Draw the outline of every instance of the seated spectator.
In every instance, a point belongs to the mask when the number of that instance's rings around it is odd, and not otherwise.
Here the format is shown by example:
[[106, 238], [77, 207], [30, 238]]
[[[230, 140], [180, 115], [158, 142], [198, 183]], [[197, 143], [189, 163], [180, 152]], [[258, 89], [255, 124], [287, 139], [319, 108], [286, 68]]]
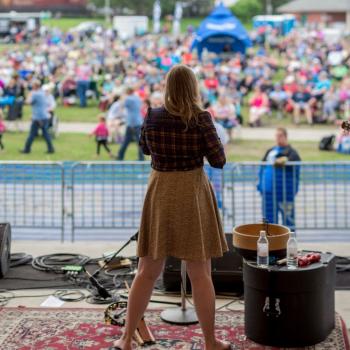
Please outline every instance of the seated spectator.
[[261, 126], [261, 120], [262, 116], [268, 112], [269, 106], [269, 102], [268, 97], [265, 92], [263, 92], [259, 86], [256, 86], [253, 94], [249, 102], [250, 107], [249, 112], [249, 126], [254, 127]]
[[255, 80], [253, 76], [251, 75], [246, 75], [242, 81], [240, 82], [239, 87], [240, 92], [245, 96], [246, 95], [251, 91], [252, 91], [253, 87], [255, 83]]
[[343, 65], [336, 66], [331, 68], [331, 72], [332, 78], [336, 79], [337, 81], [341, 81], [349, 72], [349, 68], [345, 65], [341, 64]]
[[300, 123], [300, 118], [301, 112], [304, 112], [306, 117], [307, 121], [310, 125], [313, 124], [313, 120], [312, 107], [313, 100], [312, 96], [305, 85], [301, 83], [298, 87], [297, 91], [292, 95], [291, 102], [293, 109], [293, 117], [295, 125]]
[[114, 82], [110, 74], [106, 74], [102, 83], [102, 89], [99, 104], [99, 109], [103, 112], [107, 110], [111, 102], [111, 100], [113, 104], [113, 100]]
[[350, 78], [344, 78], [341, 83], [339, 91], [340, 102], [342, 106], [343, 112], [345, 119], [350, 118]]
[[212, 110], [213, 110], [215, 121], [221, 125], [227, 130], [229, 135], [229, 139], [232, 140], [232, 129], [239, 124], [236, 117], [236, 110], [234, 105], [230, 99], [225, 95], [221, 94], [215, 104], [213, 104]]
[[270, 105], [271, 107], [277, 109], [277, 116], [279, 119], [283, 117], [283, 111], [286, 103], [288, 99], [288, 93], [283, 90], [281, 85], [280, 84], [276, 84], [273, 90], [269, 93]]
[[296, 82], [295, 76], [293, 75], [289, 75], [285, 78], [284, 82], [283, 89], [288, 95], [290, 98], [298, 89], [298, 85]]
[[331, 86], [331, 82], [328, 78], [327, 73], [324, 71], [322, 71], [319, 76], [319, 78], [315, 85], [314, 89], [312, 90], [312, 94], [315, 98], [319, 100], [322, 99], [323, 95], [329, 90]]
[[336, 90], [334, 86], [331, 86], [330, 90], [326, 92], [323, 96], [323, 110], [322, 121], [329, 121], [334, 122], [336, 119], [336, 110], [339, 105], [339, 94]]
[[63, 101], [63, 103], [65, 106], [73, 104], [76, 102], [76, 97], [75, 99], [77, 89], [77, 85], [72, 72], [67, 77], [65, 77], [61, 84], [60, 90]]

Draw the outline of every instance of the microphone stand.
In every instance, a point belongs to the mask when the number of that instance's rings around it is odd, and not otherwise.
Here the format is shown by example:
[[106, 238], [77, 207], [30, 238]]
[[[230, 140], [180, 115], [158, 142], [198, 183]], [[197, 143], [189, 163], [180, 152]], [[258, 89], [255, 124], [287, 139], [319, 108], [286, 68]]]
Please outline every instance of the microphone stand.
[[104, 264], [91, 275], [93, 277], [97, 276], [100, 272], [102, 270], [123, 250], [133, 241], [137, 241], [139, 233], [140, 232], [136, 232], [133, 236], [131, 236], [129, 240], [117, 251], [108, 259], [105, 260]]
[[182, 325], [187, 325], [194, 324], [198, 323], [198, 319], [194, 308], [187, 308], [186, 303], [186, 262], [181, 260], [181, 306], [177, 308], [170, 308], [163, 311], [160, 316], [163, 321], [173, 324]]
[[127, 246], [133, 241], [136, 241], [138, 238], [138, 233], [139, 235], [138, 231], [137, 233], [130, 237], [130, 239], [117, 251], [108, 259], [106, 259], [103, 265], [92, 274], [91, 274], [84, 268], [85, 273], [87, 274], [91, 283], [97, 290], [98, 295], [103, 299], [111, 298], [111, 294], [99, 283], [95, 277], [100, 273], [102, 269], [103, 269]]

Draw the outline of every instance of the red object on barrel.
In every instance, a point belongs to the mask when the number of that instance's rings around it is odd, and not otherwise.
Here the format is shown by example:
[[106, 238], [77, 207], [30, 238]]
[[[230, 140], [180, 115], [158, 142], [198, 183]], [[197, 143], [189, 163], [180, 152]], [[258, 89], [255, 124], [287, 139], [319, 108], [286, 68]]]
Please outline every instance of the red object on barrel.
[[321, 259], [321, 255], [318, 253], [308, 253], [308, 254], [304, 256], [298, 257], [298, 266], [300, 267], [304, 267], [309, 265], [320, 261]]

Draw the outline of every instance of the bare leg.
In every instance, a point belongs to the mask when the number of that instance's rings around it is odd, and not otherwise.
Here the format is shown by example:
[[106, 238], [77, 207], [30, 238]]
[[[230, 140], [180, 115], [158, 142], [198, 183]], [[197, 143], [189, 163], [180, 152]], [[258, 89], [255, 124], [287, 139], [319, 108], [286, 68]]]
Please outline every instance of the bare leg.
[[253, 125], [255, 124], [258, 118], [257, 113], [257, 111], [255, 107], [251, 107], [249, 113], [249, 123]]
[[229, 344], [217, 340], [215, 336], [215, 292], [212, 281], [211, 274], [211, 261], [210, 259], [205, 262], [201, 262], [187, 261], [187, 272], [191, 281], [192, 288], [192, 292], [197, 314], [204, 337], [206, 350], [218, 350], [229, 349]]
[[310, 106], [306, 106], [308, 107], [305, 107], [305, 112], [306, 118], [308, 122], [308, 124], [311, 124], [309, 125], [313, 124], [312, 111], [312, 110]]
[[294, 121], [295, 124], [299, 124], [300, 120], [300, 107], [296, 102], [293, 107], [293, 111]]
[[126, 325], [122, 337], [113, 344], [124, 350], [131, 350], [132, 338], [137, 326], [143, 315], [146, 309], [153, 291], [154, 284], [163, 269], [164, 265], [165, 259], [154, 260], [150, 257], [144, 257], [139, 259], [138, 271], [132, 284], [128, 300], [128, 306], [126, 318]]

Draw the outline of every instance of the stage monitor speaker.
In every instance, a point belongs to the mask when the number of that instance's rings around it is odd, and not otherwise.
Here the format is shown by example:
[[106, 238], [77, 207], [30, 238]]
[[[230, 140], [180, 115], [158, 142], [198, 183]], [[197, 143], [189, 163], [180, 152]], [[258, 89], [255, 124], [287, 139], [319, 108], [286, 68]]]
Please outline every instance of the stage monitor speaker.
[[[229, 250], [222, 258], [216, 258], [212, 259], [212, 277], [216, 293], [243, 293], [242, 257], [235, 252], [232, 242], [232, 234], [226, 234], [226, 239], [228, 244]], [[180, 276], [181, 264], [180, 260], [172, 257], [168, 257], [165, 266], [163, 274], [163, 286], [166, 291], [172, 292], [176, 292], [180, 291]], [[189, 282], [186, 286], [190, 286]]]
[[0, 223], [0, 278], [4, 277], [8, 271], [10, 264], [10, 260], [11, 240], [11, 228], [9, 224], [7, 223]]

